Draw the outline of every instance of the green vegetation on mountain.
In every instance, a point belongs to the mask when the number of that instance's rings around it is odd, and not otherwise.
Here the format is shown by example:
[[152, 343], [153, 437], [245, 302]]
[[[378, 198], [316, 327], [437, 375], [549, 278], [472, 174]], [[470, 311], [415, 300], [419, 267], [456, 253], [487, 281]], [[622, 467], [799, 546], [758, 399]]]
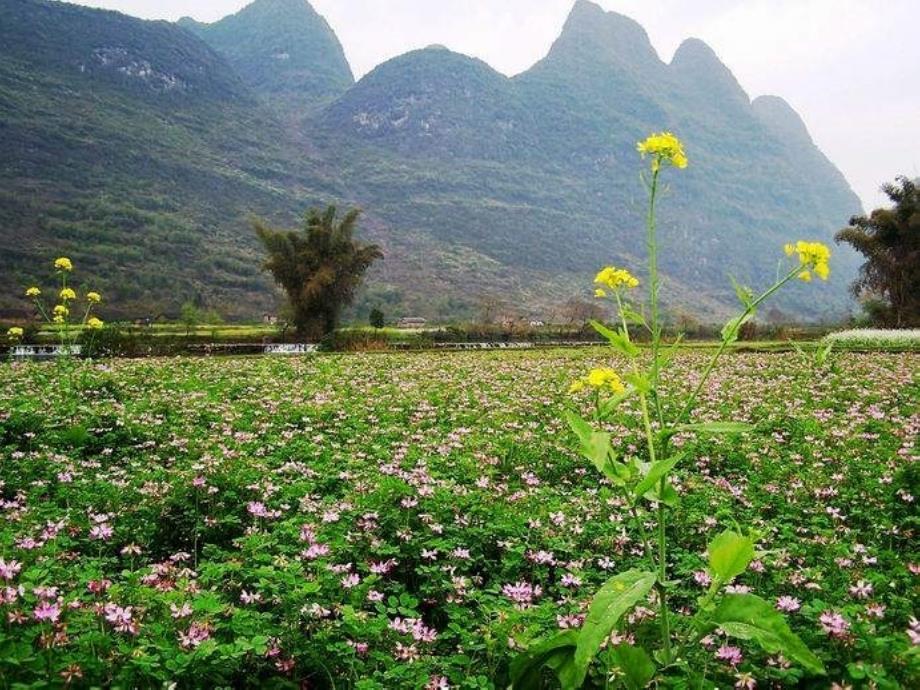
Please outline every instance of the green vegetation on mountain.
[[[260, 0], [216, 24], [146, 22], [115, 13], [38, 0], [9, 0], [0, 7], [0, 287], [0, 310], [21, 311], [26, 303], [8, 297], [42, 269], [41, 258], [60, 250], [74, 255], [108, 294], [112, 317], [176, 313], [185, 301], [219, 309], [230, 319], [276, 309], [278, 294], [259, 270], [258, 250], [247, 220], [253, 213], [276, 225], [291, 226], [304, 204], [339, 203], [361, 206], [367, 214], [361, 238], [380, 245], [388, 261], [371, 269], [358, 311], [381, 305], [387, 313], [449, 318], [473, 314], [484, 299], [517, 303], [532, 316], [552, 321], [566, 301], [591, 294], [583, 276], [605, 262], [636, 266], [644, 252], [639, 183], [630, 167], [636, 141], [651, 131], [674, 129], [686, 143], [691, 165], [661, 220], [661, 240], [675, 260], [663, 265], [665, 304], [672, 315], [695, 306], [699, 320], [713, 322], [730, 310], [735, 296], [711, 278], [713, 270], [754, 284], [769, 281], [759, 258], [798, 237], [827, 241], [861, 206], [841, 175], [815, 146], [799, 116], [779, 97], [750, 99], [712, 50], [699, 40], [685, 41], [669, 65], [658, 57], [638, 23], [579, 0], [546, 58], [512, 79], [475, 59], [435, 46], [390, 59], [355, 84], [335, 34], [304, 0]], [[791, 319], [838, 315], [848, 305], [847, 288], [859, 265], [855, 253], [841, 248], [835, 257], [832, 277], [817, 300], [813, 291], [793, 290], [779, 306]]]
[[[732, 291], [709, 284], [713, 265], [745, 282], [763, 282], [771, 278], [757, 259], [793, 237], [829, 240], [840, 219], [861, 206], [839, 173], [815, 147], [799, 117], [778, 98], [751, 102], [729, 71], [702, 41], [687, 40], [669, 65], [659, 59], [642, 28], [631, 20], [580, 0], [546, 58], [526, 72], [509, 80], [479, 61], [437, 47], [410, 53], [379, 66], [323, 114], [321, 141], [332, 141], [349, 180], [362, 182], [362, 203], [390, 223], [402, 223], [454, 248], [475, 252], [510, 268], [516, 288], [527, 292], [531, 304], [590, 288], [576, 281], [601, 260], [634, 266], [644, 250], [640, 198], [643, 189], [629, 169], [636, 142], [653, 129], [674, 129], [687, 143], [691, 164], [684, 189], [675, 191], [668, 215], [663, 218], [662, 237], [677, 258], [665, 265], [665, 293], [672, 308], [682, 308], [687, 294], [702, 294], [710, 320], [735, 300]], [[841, 309], [856, 264], [852, 253], [839, 252], [832, 284], [821, 298], [822, 309]], [[821, 316], [812, 295], [799, 288], [780, 303], [792, 315]], [[443, 273], [442, 280], [462, 286], [467, 276], [463, 271]]]
[[274, 307], [270, 283], [260, 272], [258, 246], [245, 217], [254, 211], [269, 216], [295, 212], [302, 203], [337, 195], [336, 177], [287, 143], [290, 136], [217, 54], [184, 30], [165, 22], [144, 22], [123, 15], [53, 2], [11, 0], [0, 4], [0, 290], [0, 308], [16, 313], [28, 307], [14, 296], [45, 275], [47, 257], [65, 253], [83, 266], [88, 279], [105, 294], [108, 318], [177, 314], [183, 301], [191, 299], [232, 316], [252, 315]]
[[343, 93], [355, 82], [341, 45], [328, 23], [303, 0], [256, 0], [237, 13], [212, 24], [203, 24], [188, 18], [181, 19], [178, 24], [200, 36], [220, 54], [252, 90], [268, 102], [298, 111], [308, 111]]

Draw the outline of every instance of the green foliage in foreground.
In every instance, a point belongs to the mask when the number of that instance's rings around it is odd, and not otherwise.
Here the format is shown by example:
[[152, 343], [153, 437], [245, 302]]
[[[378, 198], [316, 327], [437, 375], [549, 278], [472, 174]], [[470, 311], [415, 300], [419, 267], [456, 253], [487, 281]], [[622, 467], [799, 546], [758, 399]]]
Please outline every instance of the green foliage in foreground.
[[[675, 400], [667, 398], [659, 383], [671, 364], [674, 348], [664, 348], [659, 300], [660, 290], [656, 203], [664, 169], [684, 170], [689, 165], [681, 141], [671, 133], [653, 134], [637, 145], [642, 157], [650, 157], [647, 227], [648, 314], [639, 313], [625, 299], [641, 282], [626, 269], [607, 266], [596, 275], [596, 297], [615, 300], [619, 322], [615, 330], [593, 320], [592, 327], [609, 342], [611, 352], [627, 358], [629, 366], [619, 370], [609, 367], [595, 368], [571, 384], [572, 394], [590, 390], [594, 405], [591, 423], [572, 409], [563, 414], [577, 439], [581, 454], [616, 488], [640, 538], [645, 569], [616, 574], [594, 596], [577, 637], [566, 631], [535, 647], [541, 654], [527, 651], [512, 673], [513, 690], [539, 690], [541, 668], [552, 670], [565, 690], [582, 688], [603, 647], [610, 647], [601, 660], [606, 681], [619, 674], [628, 688], [641, 688], [651, 684], [705, 686], [707, 676], [687, 658], [686, 649], [715, 634], [755, 642], [767, 653], [778, 654], [814, 675], [825, 675], [824, 665], [788, 626], [782, 614], [758, 596], [730, 591], [731, 583], [752, 564], [759, 535], [748, 526], [723, 531], [707, 545], [708, 567], [701, 577], [710, 586], [692, 609], [682, 606], [683, 621], [673, 611], [669, 561], [674, 544], [668, 537], [667, 521], [680, 512], [680, 499], [671, 477], [687, 454], [672, 439], [681, 434], [737, 436], [754, 430], [752, 424], [732, 419], [691, 423], [699, 398], [721, 357], [765, 301], [795, 279], [829, 278], [830, 249], [820, 243], [800, 241], [785, 248], [788, 256], [798, 255], [792, 266], [781, 269], [774, 284], [759, 294], [733, 281], [742, 310], [721, 329], [722, 343], [696, 377], [690, 393]], [[630, 458], [623, 457], [606, 428], [611, 422], [642, 427], [644, 451]], [[641, 604], [652, 604], [652, 611], [642, 606], [644, 616], [655, 619], [659, 634], [641, 640], [621, 637], [621, 619], [638, 611]], [[649, 363], [640, 362], [641, 351], [633, 342], [633, 332], [644, 330], [651, 339]], [[618, 408], [632, 396], [639, 400], [641, 421], [620, 413]], [[741, 649], [725, 644], [720, 649], [717, 657], [737, 666]], [[648, 502], [656, 512], [654, 533], [638, 514], [638, 507]], [[814, 363], [825, 365], [831, 346], [818, 351]], [[677, 411], [666, 416], [665, 406]]]
[[[0, 366], [0, 552], [4, 602], [0, 606], [0, 684], [60, 685], [69, 673], [75, 685], [284, 687], [421, 688], [442, 677], [451, 688], [507, 688], [516, 655], [563, 628], [577, 632], [594, 594], [612, 574], [645, 569], [637, 534], [617, 490], [569, 449], [567, 429], [557, 413], [572, 378], [612, 358], [599, 350], [521, 353], [337, 355], [293, 359], [77, 361], [74, 371], [49, 363]], [[730, 355], [720, 363], [692, 423], [732, 419], [755, 427], [742, 437], [681, 434], [673, 439], [685, 456], [672, 481], [683, 508], [669, 521], [671, 597], [679, 624], [702, 594], [708, 566], [727, 576], [736, 569], [707, 561], [705, 547], [737, 521], [757, 527], [756, 557], [732, 585], [734, 593], [789, 607], [788, 626], [828, 670], [821, 683], [916, 687], [920, 671], [910, 632], [918, 590], [916, 432], [920, 361], [916, 354], [836, 355], [835, 366], [815, 372], [793, 353]], [[752, 638], [729, 642], [717, 635], [686, 648], [688, 662], [721, 688], [753, 676], [761, 685], [800, 686], [806, 668], [787, 664]], [[686, 394], [708, 354], [681, 350], [661, 383], [670, 400]], [[642, 640], [658, 631], [643, 604], [619, 623], [618, 640]], [[605, 663], [618, 668], [635, 651], [623, 645], [605, 647], [586, 680], [603, 688]], [[633, 424], [607, 427], [624, 459], [635, 457], [642, 440]], [[746, 608], [723, 610], [722, 619], [741, 631], [746, 611], [767, 614], [763, 605], [748, 597]], [[716, 656], [725, 644], [741, 650], [736, 667]], [[773, 626], [747, 632], [767, 640], [786, 632]], [[655, 513], [639, 504], [639, 518], [654, 527]], [[639, 401], [629, 399], [622, 413], [636, 420]], [[794, 405], [784, 391], [802, 390]]]

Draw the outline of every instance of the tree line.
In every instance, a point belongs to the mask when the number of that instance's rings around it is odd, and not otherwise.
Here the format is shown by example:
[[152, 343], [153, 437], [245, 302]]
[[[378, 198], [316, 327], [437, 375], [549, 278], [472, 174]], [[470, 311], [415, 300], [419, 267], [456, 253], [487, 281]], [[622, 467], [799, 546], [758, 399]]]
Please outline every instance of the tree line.
[[[254, 220], [253, 227], [267, 254], [263, 267], [287, 295], [293, 324], [299, 336], [319, 340], [338, 328], [342, 311], [352, 303], [368, 269], [384, 256], [379, 246], [362, 242], [354, 238], [361, 210], [352, 208], [340, 216], [335, 205], [309, 209], [299, 230], [274, 230], [261, 220]], [[917, 181], [899, 176], [895, 182], [884, 186], [883, 190], [893, 205], [851, 218], [848, 226], [837, 233], [836, 242], [850, 245], [867, 259], [851, 289], [874, 324], [898, 327], [920, 326], [920, 188]], [[375, 308], [371, 315], [371, 325], [381, 329], [385, 323], [382, 312]]]

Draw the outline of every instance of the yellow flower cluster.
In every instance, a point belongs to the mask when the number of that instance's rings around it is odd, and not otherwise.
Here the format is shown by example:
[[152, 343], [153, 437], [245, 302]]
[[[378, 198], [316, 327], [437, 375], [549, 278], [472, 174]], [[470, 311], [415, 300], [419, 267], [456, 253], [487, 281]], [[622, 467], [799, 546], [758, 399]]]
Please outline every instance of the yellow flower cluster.
[[811, 242], [799, 241], [794, 244], [786, 244], [784, 248], [787, 256], [798, 255], [799, 262], [803, 269], [798, 276], [803, 281], [808, 282], [812, 280], [812, 269], [819, 278], [826, 281], [830, 274], [829, 263], [831, 251], [825, 244], [818, 242]]
[[643, 141], [637, 144], [637, 149], [643, 158], [647, 155], [652, 156], [652, 171], [658, 171], [662, 162], [666, 162], [678, 169], [685, 169], [688, 165], [688, 160], [680, 140], [670, 132], [653, 134]]
[[599, 298], [606, 297], [606, 292], [602, 289], [605, 287], [614, 290], [618, 290], [621, 288], [637, 288], [639, 284], [639, 280], [626, 270], [608, 266], [602, 269], [597, 275], [594, 282], [603, 287], [595, 290], [595, 296]]
[[20, 327], [10, 327], [7, 332], [8, 338], [16, 340], [22, 338], [24, 333], [23, 329]]
[[70, 259], [65, 257], [61, 257], [56, 259], [54, 263], [54, 269], [61, 271], [69, 272], [73, 270], [73, 265]]
[[[60, 283], [57, 304], [47, 311], [41, 299], [42, 291], [38, 286], [30, 286], [25, 291], [25, 296], [34, 300], [39, 311], [43, 317], [52, 323], [67, 326], [72, 313], [73, 305], [78, 298], [78, 292], [73, 288], [68, 286], [68, 278], [67, 273], [73, 272], [73, 263], [68, 257], [59, 257], [52, 262]], [[95, 306], [102, 302], [102, 295], [95, 291], [90, 291], [85, 294], [85, 299], [87, 303], [82, 322], [73, 324], [93, 331], [104, 328], [104, 322], [92, 313]], [[22, 330], [14, 327], [7, 332], [11, 339], [22, 337]], [[70, 336], [67, 329], [62, 329], [62, 338], [65, 342]]]
[[616, 394], [624, 393], [626, 389], [619, 375], [612, 368], [597, 368], [592, 370], [585, 376], [572, 383], [570, 387], [570, 393], [576, 393], [581, 391], [588, 387], [600, 389], [606, 389]]

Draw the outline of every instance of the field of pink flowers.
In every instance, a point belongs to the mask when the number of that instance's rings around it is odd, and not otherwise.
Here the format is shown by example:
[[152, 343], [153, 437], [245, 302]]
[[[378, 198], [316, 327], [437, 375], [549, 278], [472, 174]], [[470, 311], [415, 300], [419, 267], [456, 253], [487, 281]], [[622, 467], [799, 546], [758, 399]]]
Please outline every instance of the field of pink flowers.
[[[516, 353], [344, 355], [294, 359], [162, 360], [0, 365], [0, 688], [86, 687], [159, 687], [454, 688], [506, 688], [510, 660], [530, 643], [558, 629], [578, 627], [591, 596], [610, 575], [638, 564], [640, 550], [617, 495], [576, 453], [559, 410], [578, 403], [566, 394], [571, 380], [610, 357], [599, 350]], [[838, 354], [827, 367], [811, 368], [794, 354], [735, 354], [722, 361], [703, 396], [695, 421], [730, 419], [756, 424], [756, 432], [742, 437], [678, 437], [686, 458], [677, 473], [680, 506], [669, 529], [679, 538], [670, 572], [680, 581], [676, 606], [689, 605], [706, 590], [706, 541], [738, 519], [760, 533], [757, 559], [731, 589], [757, 593], [788, 614], [791, 626], [826, 665], [828, 677], [806, 677], [782, 658], [712, 634], [688, 652], [709, 687], [918, 687], [920, 683], [920, 554], [918, 504], [920, 500], [920, 354]], [[690, 389], [705, 354], [680, 353], [664, 379], [666, 389]], [[615, 634], [622, 641], [640, 633], [651, 611], [639, 605]], [[641, 440], [625, 427], [610, 427], [625, 454], [641, 453]], [[594, 674], [590, 682], [617, 685]]]

